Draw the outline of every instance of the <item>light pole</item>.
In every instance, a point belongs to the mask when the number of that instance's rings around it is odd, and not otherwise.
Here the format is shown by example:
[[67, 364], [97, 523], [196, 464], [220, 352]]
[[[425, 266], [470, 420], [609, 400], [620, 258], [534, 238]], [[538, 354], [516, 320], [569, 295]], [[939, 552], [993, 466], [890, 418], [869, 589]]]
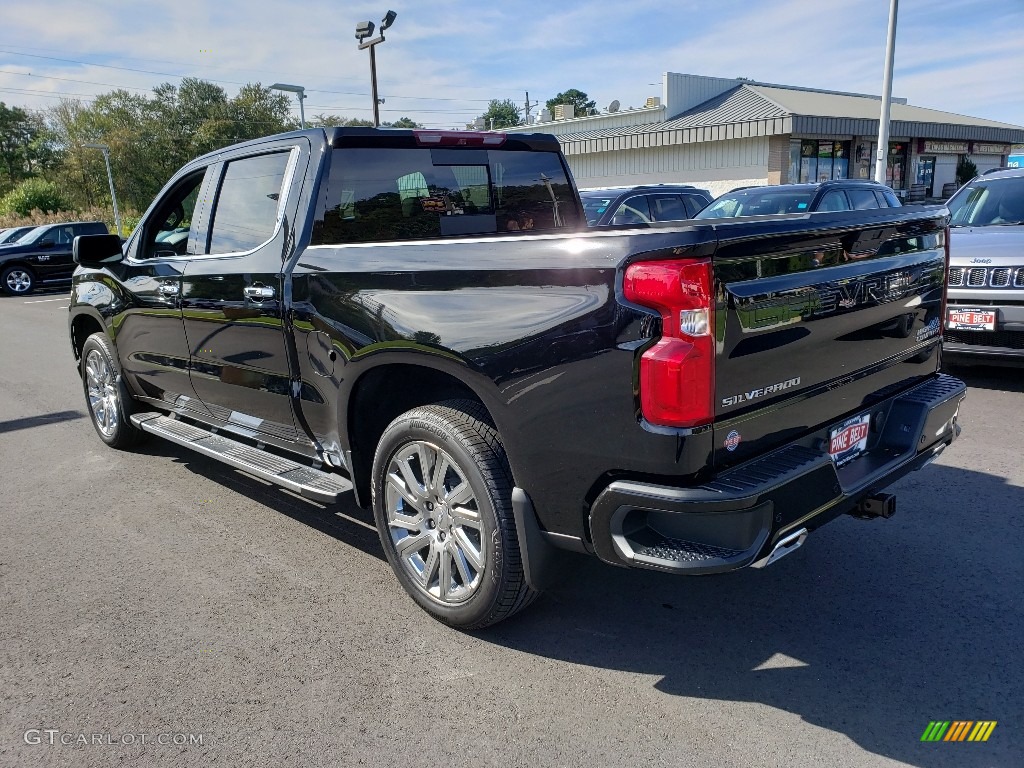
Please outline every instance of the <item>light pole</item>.
[[96, 143], [87, 143], [82, 145], [84, 148], [97, 149], [101, 150], [105, 160], [106, 168], [111, 196], [116, 228], [118, 236], [122, 236], [121, 227], [121, 223], [112, 174], [109, 156], [109, 146], [104, 144]]
[[889, 17], [886, 56], [883, 79], [883, 88], [875, 170], [875, 181], [881, 184], [886, 184], [887, 156], [888, 152], [892, 83], [898, 0], [891, 0]]
[[373, 34], [375, 26], [371, 20], [357, 23], [355, 37], [360, 42], [359, 50], [369, 48], [371, 75], [371, 93], [373, 105], [373, 121], [374, 127], [379, 127], [380, 123], [379, 116], [379, 104], [377, 92], [377, 83], [375, 61], [375, 46], [385, 41], [384, 33], [394, 22], [397, 16], [396, 12], [389, 10], [381, 22], [378, 38], [368, 39]]
[[297, 94], [300, 110], [300, 125], [301, 129], [305, 129], [304, 114], [304, 107], [303, 103], [305, 96], [305, 90], [303, 86], [278, 83], [270, 85], [268, 89], [294, 93]]

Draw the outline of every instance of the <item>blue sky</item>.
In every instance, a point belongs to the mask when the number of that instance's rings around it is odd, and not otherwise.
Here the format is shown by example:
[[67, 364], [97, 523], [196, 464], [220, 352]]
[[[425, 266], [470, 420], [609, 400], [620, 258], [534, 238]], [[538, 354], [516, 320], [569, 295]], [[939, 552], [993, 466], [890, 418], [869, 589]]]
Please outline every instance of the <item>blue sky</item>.
[[[692, 2], [688, 0], [574, 0], [495, 3], [442, 0], [308, 1], [293, 5], [265, 0], [134, 2], [63, 0], [5, 0], [0, 29], [0, 101], [35, 108], [56, 104], [59, 96], [91, 97], [118, 87], [144, 90], [191, 75], [219, 82], [231, 95], [244, 82], [289, 82], [307, 87], [306, 112], [370, 117], [368, 55], [358, 50], [353, 27], [362, 19], [378, 21], [390, 7], [399, 14], [386, 42], [377, 49], [383, 121], [407, 115], [431, 127], [461, 127], [485, 110], [488, 99], [544, 100], [569, 87], [584, 90], [603, 108], [616, 99], [625, 108], [660, 94], [663, 71], [754, 79], [774, 83], [880, 94], [889, 2], [885, 0], [797, 0]], [[918, 105], [1024, 126], [1024, 0], [904, 0], [900, 5], [893, 93]]]

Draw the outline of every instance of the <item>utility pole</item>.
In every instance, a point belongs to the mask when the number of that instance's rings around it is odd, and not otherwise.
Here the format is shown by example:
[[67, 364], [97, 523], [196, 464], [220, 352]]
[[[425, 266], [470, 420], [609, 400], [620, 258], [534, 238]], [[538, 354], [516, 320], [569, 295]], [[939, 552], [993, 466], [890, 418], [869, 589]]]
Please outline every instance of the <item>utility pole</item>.
[[898, 0], [891, 0], [883, 82], [882, 102], [879, 126], [876, 161], [874, 178], [878, 183], [885, 184], [886, 180], [887, 160], [889, 137], [893, 67], [898, 4]]
[[526, 91], [525, 96], [524, 113], [525, 117], [524, 121], [526, 125], [530, 124], [530, 120], [531, 112], [532, 108], [539, 105], [539, 101], [534, 102], [531, 104], [528, 91]]

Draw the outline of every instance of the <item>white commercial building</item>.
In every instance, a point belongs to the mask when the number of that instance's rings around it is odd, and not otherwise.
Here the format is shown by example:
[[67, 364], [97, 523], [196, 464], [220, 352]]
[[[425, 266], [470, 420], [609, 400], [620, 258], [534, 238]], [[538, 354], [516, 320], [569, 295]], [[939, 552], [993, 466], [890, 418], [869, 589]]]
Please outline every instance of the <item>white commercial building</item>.
[[[881, 97], [723, 78], [664, 73], [661, 98], [651, 97], [644, 108], [550, 121], [505, 130], [515, 132], [545, 132], [557, 135], [580, 188], [660, 183], [688, 183], [708, 189], [716, 195], [738, 186], [873, 177]], [[892, 99], [887, 182], [903, 196], [914, 185], [935, 197], [956, 180], [956, 167], [961, 158], [970, 158], [980, 171], [1005, 165], [1013, 143], [1024, 142], [1023, 127], [908, 105], [905, 99]]]

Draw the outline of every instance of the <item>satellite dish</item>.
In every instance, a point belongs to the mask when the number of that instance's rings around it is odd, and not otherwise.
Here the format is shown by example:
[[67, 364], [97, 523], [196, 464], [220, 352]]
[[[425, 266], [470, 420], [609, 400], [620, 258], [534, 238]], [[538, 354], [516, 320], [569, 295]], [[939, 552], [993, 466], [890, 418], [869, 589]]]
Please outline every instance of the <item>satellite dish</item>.
[[613, 113], [618, 112], [621, 106], [619, 100], [613, 100], [607, 108], [608, 113]]

